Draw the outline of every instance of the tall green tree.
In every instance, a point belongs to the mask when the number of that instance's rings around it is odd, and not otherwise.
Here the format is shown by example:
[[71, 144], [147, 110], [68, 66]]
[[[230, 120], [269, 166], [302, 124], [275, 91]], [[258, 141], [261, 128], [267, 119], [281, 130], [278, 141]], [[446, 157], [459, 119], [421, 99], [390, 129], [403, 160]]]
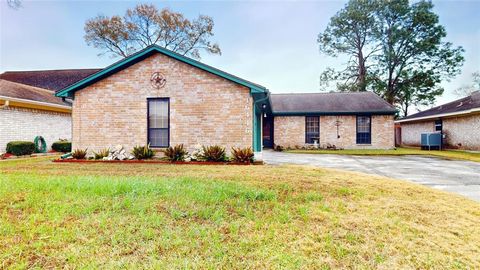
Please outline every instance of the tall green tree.
[[450, 42], [445, 42], [446, 30], [439, 22], [438, 16], [433, 11], [433, 4], [429, 1], [422, 1], [411, 4], [406, 0], [395, 0], [382, 3], [376, 13], [377, 24], [375, 36], [377, 41], [381, 44], [382, 52], [376, 56], [375, 70], [374, 91], [382, 96], [388, 102], [402, 108], [403, 114], [407, 115], [409, 106], [427, 105], [432, 104], [438, 96], [442, 94], [444, 90], [439, 84], [444, 80], [448, 80], [460, 73], [460, 69], [464, 61], [462, 48], [453, 46]]
[[[324, 80], [341, 79], [348, 78], [356, 65], [357, 82], [364, 82], [363, 85], [345, 83], [337, 85], [337, 90], [346, 91], [373, 90], [391, 104], [396, 105], [406, 116], [411, 106], [430, 105], [444, 90], [440, 85], [442, 81], [451, 79], [458, 74], [464, 61], [462, 48], [445, 41], [446, 30], [439, 22], [438, 16], [433, 11], [433, 4], [429, 1], [421, 1], [411, 4], [407, 0], [375, 1], [351, 0], [343, 9], [332, 18], [326, 30], [318, 37], [324, 37], [325, 33], [329, 33], [326, 38], [319, 39], [321, 51], [331, 56], [343, 54], [353, 59], [358, 59], [359, 55], [366, 55], [362, 61], [348, 62], [346, 70], [351, 71], [342, 75], [327, 69], [320, 77]], [[361, 27], [366, 30], [362, 32], [365, 42], [360, 45], [354, 42], [344, 42], [355, 40], [354, 29]], [[357, 15], [355, 11], [350, 11], [354, 6], [356, 10], [369, 10], [363, 15]], [[365, 48], [369, 49], [368, 55], [364, 53]], [[362, 19], [365, 15], [369, 20]]]
[[367, 86], [367, 60], [377, 51], [379, 46], [373, 43], [374, 34], [375, 20], [374, 13], [376, 9], [377, 3], [371, 0], [351, 0], [348, 4], [333, 17], [331, 19], [325, 31], [319, 34], [317, 40], [321, 52], [334, 58], [340, 54], [348, 55], [349, 59], [345, 69], [338, 71], [330, 68], [323, 72], [321, 76], [321, 84], [328, 87], [330, 81], [336, 82], [337, 89], [344, 91], [365, 91]]

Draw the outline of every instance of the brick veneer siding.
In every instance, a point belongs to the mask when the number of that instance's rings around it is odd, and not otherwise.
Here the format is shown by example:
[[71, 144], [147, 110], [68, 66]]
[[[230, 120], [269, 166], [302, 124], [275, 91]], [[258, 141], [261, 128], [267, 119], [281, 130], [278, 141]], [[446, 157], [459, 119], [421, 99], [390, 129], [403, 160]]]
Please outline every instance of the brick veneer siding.
[[43, 136], [47, 144], [48, 149], [51, 150], [51, 144], [60, 138], [71, 140], [71, 115], [67, 113], [60, 113], [38, 110], [12, 107], [8, 107], [0, 110], [1, 127], [0, 128], [0, 152], [5, 152], [7, 143], [11, 141], [18, 140], [33, 141], [36, 136]]
[[[252, 147], [252, 120], [253, 101], [248, 88], [242, 86], [164, 55], [157, 53], [137, 63], [83, 89], [75, 93], [75, 97], [73, 105], [73, 148], [87, 148], [92, 151], [120, 144], [130, 150], [136, 145], [147, 145], [147, 98], [162, 97], [170, 97], [170, 145], [183, 144], [191, 152], [197, 144], [206, 145], [218, 144], [224, 146], [229, 150], [232, 146], [239, 147]], [[160, 72], [165, 75], [166, 83], [164, 87], [159, 89], [152, 87], [150, 79], [153, 72]]]
[[[480, 150], [480, 114], [476, 114], [472, 115], [468, 115], [448, 118], [443, 119], [443, 132], [446, 137], [444, 141], [446, 147], [450, 147], [469, 150]], [[413, 146], [419, 146], [420, 144], [421, 133], [428, 132], [433, 132], [435, 129], [434, 124], [435, 120], [431, 120], [427, 121], [406, 123], [401, 123], [402, 140], [402, 144]]]
[[[356, 116], [320, 116], [320, 146], [325, 147], [329, 144], [341, 148], [350, 149], [361, 148], [384, 149], [389, 149], [394, 147], [394, 123], [392, 115], [372, 115], [372, 125], [371, 129], [372, 135], [372, 143], [368, 145], [356, 145]], [[274, 140], [275, 144], [287, 147], [305, 146], [305, 116], [279, 116], [274, 118]], [[339, 139], [337, 136], [337, 127], [335, 122], [340, 121], [338, 128]]]
[[434, 132], [435, 128], [434, 125], [434, 121], [426, 121], [424, 122], [406, 123], [402, 123], [401, 126], [401, 136], [402, 144], [410, 146], [420, 146], [421, 134], [421, 133], [428, 132]]

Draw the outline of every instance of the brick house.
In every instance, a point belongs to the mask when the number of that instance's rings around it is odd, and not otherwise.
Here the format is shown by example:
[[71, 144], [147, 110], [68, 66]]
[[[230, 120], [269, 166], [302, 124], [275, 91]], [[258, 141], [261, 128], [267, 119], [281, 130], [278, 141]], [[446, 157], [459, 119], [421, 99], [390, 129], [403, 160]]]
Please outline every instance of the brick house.
[[388, 149], [394, 147], [394, 122], [395, 108], [372, 92], [356, 92], [352, 93], [321, 93], [299, 94], [271, 94], [272, 112], [272, 118], [268, 119], [271, 123], [266, 126], [272, 125], [269, 131], [264, 129], [264, 134], [272, 135], [275, 144], [288, 147], [302, 146], [306, 144], [318, 144], [321, 148], [331, 147], [351, 149], [359, 148], [364, 149]]
[[339, 93], [315, 94], [271, 95], [267, 88], [235, 76], [158, 46], [153, 45], [113, 64], [56, 92], [57, 97], [73, 99], [72, 114], [72, 148], [87, 148], [92, 151], [120, 144], [130, 149], [136, 145], [150, 144], [152, 148], [163, 148], [183, 143], [190, 152], [198, 145], [223, 145], [229, 150], [233, 147], [252, 147], [258, 158], [261, 154], [262, 146], [271, 147], [275, 144], [287, 146], [311, 144], [316, 141], [321, 145], [330, 144], [345, 148], [394, 148], [393, 119], [396, 110], [373, 93], [357, 93], [349, 94]]
[[60, 138], [67, 139], [71, 139], [71, 105], [54, 96], [54, 91], [15, 82], [3, 79], [0, 79], [0, 153], [5, 152], [7, 143], [11, 141], [21, 140], [28, 141], [33, 141], [36, 136], [41, 136], [45, 139], [49, 150], [52, 143]]
[[432, 132], [440, 132], [444, 134], [443, 145], [447, 148], [454, 148], [470, 150], [480, 150], [480, 91], [476, 91], [469, 96], [417, 113], [396, 121], [396, 125], [400, 125], [399, 133], [401, 144], [412, 146], [420, 146], [421, 133]]

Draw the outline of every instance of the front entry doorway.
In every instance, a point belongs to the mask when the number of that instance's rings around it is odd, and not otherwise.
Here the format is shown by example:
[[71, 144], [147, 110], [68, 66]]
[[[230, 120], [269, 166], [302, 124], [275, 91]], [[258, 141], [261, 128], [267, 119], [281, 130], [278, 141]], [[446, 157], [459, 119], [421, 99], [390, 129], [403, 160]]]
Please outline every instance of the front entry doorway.
[[273, 148], [274, 144], [274, 125], [273, 116], [268, 116], [263, 118], [263, 131], [262, 129], [263, 137], [263, 146], [266, 148]]

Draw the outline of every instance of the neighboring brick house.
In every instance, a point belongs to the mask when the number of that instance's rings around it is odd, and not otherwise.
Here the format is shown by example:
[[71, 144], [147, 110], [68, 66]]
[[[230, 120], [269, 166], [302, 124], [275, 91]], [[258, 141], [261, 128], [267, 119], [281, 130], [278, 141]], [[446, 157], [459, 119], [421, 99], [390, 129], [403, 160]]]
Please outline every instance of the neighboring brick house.
[[[72, 138], [73, 148], [87, 148], [91, 151], [120, 144], [130, 149], [136, 145], [150, 144], [152, 148], [162, 148], [183, 143], [190, 152], [198, 145], [223, 145], [229, 150], [233, 147], [252, 147], [257, 156], [261, 154], [262, 146], [271, 147], [275, 144], [287, 146], [311, 144], [317, 136], [322, 146], [329, 144], [344, 148], [394, 148], [393, 122], [394, 108], [372, 93], [339, 93], [317, 94], [271, 95], [266, 88], [160, 47], [153, 45], [56, 92], [56, 96], [73, 99], [72, 122]], [[276, 108], [294, 98], [299, 110], [285, 111]], [[324, 106], [335, 100], [336, 105], [328, 108]]]
[[442, 132], [444, 135], [443, 143], [445, 148], [454, 148], [470, 150], [480, 150], [480, 91], [476, 91], [467, 97], [463, 98], [417, 113], [396, 121], [400, 125], [401, 139], [401, 145], [420, 146], [421, 133], [434, 132]]
[[296, 147], [308, 144], [316, 144], [323, 148], [332, 147], [350, 149], [358, 148], [387, 149], [394, 147], [394, 122], [395, 108], [372, 92], [356, 92], [354, 93], [322, 93], [300, 94], [275, 94], [271, 96], [273, 123], [267, 125], [272, 131], [264, 130], [264, 134], [273, 135], [274, 144], [286, 147]]
[[70, 104], [63, 102], [62, 99], [54, 96], [54, 91], [0, 79], [0, 153], [5, 152], [7, 143], [18, 140], [33, 141], [36, 136], [42, 136], [46, 141], [49, 150], [52, 143], [60, 138], [67, 139], [71, 139], [71, 108]]

